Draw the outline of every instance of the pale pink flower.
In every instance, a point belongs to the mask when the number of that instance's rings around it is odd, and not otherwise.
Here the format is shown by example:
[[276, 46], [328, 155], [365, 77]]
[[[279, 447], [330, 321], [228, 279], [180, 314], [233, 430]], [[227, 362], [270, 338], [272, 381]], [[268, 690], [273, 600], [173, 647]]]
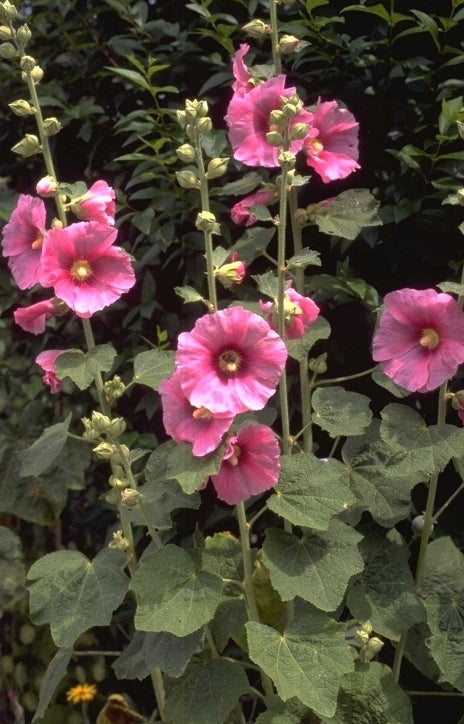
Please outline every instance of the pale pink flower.
[[8, 258], [8, 264], [17, 285], [22, 289], [30, 288], [39, 282], [41, 267], [41, 247], [46, 234], [45, 226], [46, 222], [46, 212], [44, 202], [40, 199], [27, 195], [20, 195], [16, 206], [3, 230], [3, 255]]
[[233, 73], [235, 80], [232, 86], [234, 93], [243, 94], [249, 91], [254, 86], [250, 82], [252, 77], [248, 67], [244, 61], [244, 56], [249, 52], [250, 48], [249, 44], [245, 43], [240, 45], [239, 49], [235, 53], [233, 57]]
[[231, 209], [231, 217], [233, 222], [237, 224], [243, 224], [248, 227], [256, 223], [257, 219], [249, 209], [252, 206], [267, 206], [277, 201], [278, 197], [277, 191], [274, 189], [269, 189], [263, 188], [245, 197], [233, 205]]
[[[320, 312], [319, 308], [313, 300], [300, 294], [291, 287], [292, 282], [288, 281], [285, 293], [284, 306], [286, 335], [288, 339], [296, 339], [302, 337], [317, 318]], [[265, 302], [260, 301], [261, 310], [269, 324], [274, 328], [273, 317], [273, 313], [275, 309], [275, 302]]]
[[58, 393], [62, 388], [62, 381], [56, 377], [56, 359], [67, 350], [57, 350], [53, 349], [44, 351], [37, 356], [35, 362], [43, 369], [44, 373], [42, 377], [43, 382], [50, 387], [52, 393]]
[[272, 430], [265, 425], [252, 423], [243, 428], [234, 436], [229, 439], [227, 447], [220, 470], [217, 474], [210, 477], [215, 488], [218, 498], [231, 505], [246, 500], [252, 496], [260, 494], [275, 486], [278, 482], [280, 471], [280, 453], [278, 441]]
[[[279, 166], [278, 157], [278, 148], [269, 144], [265, 134], [274, 129], [270, 125], [270, 113], [274, 110], [282, 110], [282, 97], [291, 97], [295, 92], [295, 88], [284, 88], [286, 78], [284, 74], [273, 77], [245, 93], [235, 93], [231, 99], [225, 119], [229, 127], [229, 136], [235, 158], [250, 166], [275, 167]], [[291, 128], [297, 123], [312, 123], [313, 114], [303, 109], [291, 120]], [[304, 139], [291, 141], [290, 150], [296, 154], [303, 147]]]
[[196, 408], [190, 404], [179, 382], [179, 375], [177, 370], [170, 378], [162, 381], [159, 387], [159, 391], [161, 395], [163, 408], [163, 421], [166, 432], [177, 442], [192, 442], [192, 451], [194, 456], [203, 456], [215, 450], [221, 442], [223, 436], [229, 429], [235, 417], [223, 414], [215, 415], [204, 407]]
[[39, 180], [36, 185], [36, 193], [45, 198], [51, 197], [55, 195], [58, 185], [55, 179], [52, 176], [48, 175]]
[[234, 251], [231, 256], [231, 261], [220, 266], [214, 272], [215, 277], [222, 283], [225, 288], [228, 288], [235, 284], [241, 284], [246, 274], [246, 265], [244, 261], [238, 259], [238, 252]]
[[357, 161], [359, 156], [358, 145], [358, 135], [359, 125], [352, 113], [346, 109], [339, 107], [337, 101], [329, 101], [318, 104], [314, 110], [313, 126], [304, 143], [304, 148], [307, 158], [307, 164], [314, 169], [325, 183], [344, 178], [360, 167]]
[[56, 308], [53, 299], [48, 299], [26, 307], [16, 309], [13, 314], [15, 322], [25, 330], [34, 334], [44, 333], [46, 320], [56, 315]]
[[400, 386], [410, 391], [428, 392], [437, 388], [446, 380], [455, 374], [459, 366], [464, 360], [464, 314], [454, 298], [444, 293], [439, 293], [432, 289], [416, 290], [407, 288], [386, 294], [384, 301], [385, 306], [373, 339], [373, 359], [379, 363], [384, 373]]
[[262, 409], [275, 391], [286, 362], [287, 352], [284, 343], [261, 317], [238, 306], [205, 315], [198, 319], [192, 331], [180, 334], [176, 359], [180, 382], [183, 390], [192, 405], [199, 408], [204, 407], [213, 413], [226, 413], [233, 415], [246, 411]]
[[71, 204], [71, 208], [74, 214], [80, 219], [86, 221], [96, 221], [102, 224], [108, 224], [113, 225], [115, 220], [115, 191], [103, 180], [98, 180], [92, 185], [84, 195], [75, 200]]
[[41, 283], [45, 286], [52, 286], [57, 297], [65, 302], [79, 317], [86, 318], [117, 300], [134, 285], [135, 279], [129, 255], [121, 249], [112, 245], [117, 235], [117, 230], [113, 227], [90, 221], [74, 223], [63, 229], [57, 228], [51, 229], [43, 245]]

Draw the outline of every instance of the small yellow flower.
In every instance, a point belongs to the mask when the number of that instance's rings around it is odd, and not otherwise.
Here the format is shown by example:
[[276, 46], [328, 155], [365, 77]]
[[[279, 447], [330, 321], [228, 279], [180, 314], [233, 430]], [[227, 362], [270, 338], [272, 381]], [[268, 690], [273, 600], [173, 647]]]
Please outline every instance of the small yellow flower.
[[97, 688], [94, 684], [90, 684], [84, 683], [85, 684], [80, 684], [70, 688], [66, 693], [66, 697], [68, 702], [73, 704], [77, 704], [81, 702], [88, 702], [93, 700], [97, 692]]

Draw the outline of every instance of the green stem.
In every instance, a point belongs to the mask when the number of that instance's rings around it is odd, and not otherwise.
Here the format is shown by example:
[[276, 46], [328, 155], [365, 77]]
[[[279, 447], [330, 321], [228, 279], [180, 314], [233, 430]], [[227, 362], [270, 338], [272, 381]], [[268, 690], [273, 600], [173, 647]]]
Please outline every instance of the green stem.
[[[288, 167], [286, 163], [282, 164], [281, 184], [281, 190], [279, 206], [278, 247], [277, 269], [278, 277], [278, 294], [277, 298], [278, 332], [281, 338], [285, 341], [285, 307], [284, 303], [285, 297], [286, 271], [286, 231], [287, 209], [287, 195]], [[279, 392], [281, 416], [283, 447], [283, 454], [289, 454], [291, 449], [290, 422], [289, 418], [288, 397], [288, 393], [286, 372], [284, 369], [279, 385]]]
[[[210, 231], [204, 231], [206, 267], [209, 301], [212, 308], [210, 311], [216, 311], [218, 306], [217, 299], [216, 282], [214, 273], [213, 254], [213, 243], [212, 239], [213, 235]], [[203, 153], [200, 133], [197, 131], [195, 135], [195, 151], [199, 172], [201, 203], [202, 211], [206, 212], [210, 211], [208, 182], [203, 157]]]
[[272, 52], [274, 68], [274, 74], [278, 76], [281, 72], [281, 62], [279, 45], [278, 32], [277, 7], [277, 0], [270, 0], [270, 16], [271, 34]]
[[164, 683], [163, 676], [161, 669], [157, 667], [154, 667], [150, 674], [158, 708], [159, 713], [162, 722], [169, 722], [169, 720], [166, 716], [165, 711], [166, 699]]
[[464, 481], [459, 486], [442, 506], [434, 515], [434, 521], [437, 521], [442, 514], [456, 497], [457, 497], [462, 490], [464, 490]]
[[373, 367], [368, 369], [361, 372], [350, 375], [327, 379], [319, 380], [317, 382], [313, 382], [310, 387], [314, 388], [325, 385], [330, 385], [359, 378], [366, 376], [370, 374], [378, 368], [377, 364]]

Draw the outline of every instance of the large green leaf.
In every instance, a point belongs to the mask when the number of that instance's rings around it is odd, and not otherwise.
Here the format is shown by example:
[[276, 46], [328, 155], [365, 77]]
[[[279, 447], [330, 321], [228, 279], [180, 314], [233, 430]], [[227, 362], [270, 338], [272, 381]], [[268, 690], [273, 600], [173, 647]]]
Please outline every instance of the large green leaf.
[[356, 670], [344, 676], [341, 683], [337, 709], [335, 716], [330, 719], [323, 717], [320, 724], [414, 724], [411, 703], [408, 697], [394, 679], [391, 671], [386, 665], [376, 662], [372, 662], [368, 664], [356, 664]]
[[127, 591], [128, 585], [128, 578], [123, 570], [127, 562], [125, 554], [113, 549], [103, 549], [92, 561], [78, 551], [63, 550], [47, 554], [34, 563], [29, 570], [27, 578], [30, 595], [30, 611], [33, 622], [37, 624], [49, 623], [53, 639], [58, 647], [71, 647], [79, 635], [93, 626], [104, 626], [110, 623], [113, 611], [120, 605]]
[[356, 392], [348, 391], [341, 387], [335, 386], [333, 387], [320, 387], [313, 392], [312, 403], [314, 412], [312, 418], [314, 423], [326, 431], [333, 437], [361, 435], [370, 423], [372, 418], [372, 412], [369, 406], [369, 398]]
[[155, 666], [170, 676], [178, 677], [183, 674], [192, 656], [203, 648], [204, 633], [203, 628], [199, 630], [185, 637], [177, 637], [167, 632], [159, 633], [135, 631], [131, 641], [118, 658], [113, 662], [112, 667], [119, 679], [137, 679], [142, 680], [149, 676]]
[[12, 531], [4, 526], [0, 526], [0, 579], [2, 583], [0, 591], [0, 616], [18, 600], [22, 598], [26, 593], [24, 585], [25, 581], [25, 570], [21, 542], [18, 536]]
[[319, 316], [304, 335], [298, 339], [287, 340], [286, 343], [289, 355], [293, 358], [299, 361], [306, 359], [309, 352], [314, 345], [320, 340], [329, 339], [331, 328], [329, 322], [324, 318]]
[[248, 680], [244, 671], [239, 664], [228, 660], [209, 658], [205, 660], [193, 661], [180, 681], [174, 685], [168, 695], [166, 712], [170, 722], [177, 724], [218, 724], [224, 722], [228, 715], [242, 695], [248, 692], [249, 688]]
[[361, 530], [365, 536], [360, 545], [366, 564], [365, 570], [354, 582], [347, 596], [347, 604], [354, 618], [360, 621], [371, 621], [374, 630], [383, 636], [398, 642], [402, 631], [425, 619], [424, 607], [416, 592], [412, 575], [408, 565], [409, 550], [398, 532], [393, 529], [387, 533], [373, 524]]
[[41, 720], [47, 708], [52, 700], [56, 690], [59, 684], [66, 675], [73, 650], [71, 646], [66, 648], [59, 648], [48, 666], [41, 684], [38, 704], [34, 716], [32, 720], [32, 724]]
[[207, 571], [198, 570], [193, 560], [184, 550], [173, 545], [168, 545], [163, 548], [147, 553], [141, 559], [131, 582], [131, 589], [135, 592], [137, 599], [137, 608], [135, 618], [135, 627], [140, 630], [154, 632], [166, 632], [182, 637], [194, 632], [211, 620], [222, 598], [222, 579]]
[[167, 474], [169, 478], [177, 480], [182, 489], [187, 495], [196, 492], [200, 486], [208, 480], [209, 476], [218, 472], [222, 462], [223, 456], [223, 446], [220, 446], [217, 450], [210, 454], [202, 457], [197, 457], [192, 454], [192, 449], [190, 443], [181, 443], [176, 445], [169, 457]]
[[20, 453], [21, 465], [20, 474], [22, 477], [33, 476], [38, 476], [54, 463], [56, 458], [62, 450], [68, 439], [68, 430], [71, 420], [72, 415], [70, 412], [65, 421], [56, 424], [50, 427], [45, 429], [40, 438], [33, 443], [28, 449]]
[[87, 388], [93, 383], [98, 373], [110, 371], [117, 353], [112, 346], [106, 344], [96, 346], [86, 352], [77, 349], [65, 352], [58, 357], [56, 361], [56, 374], [59, 379], [63, 379], [68, 376], [77, 386], [81, 391]]
[[219, 605], [215, 613], [213, 621], [210, 625], [212, 634], [219, 652], [224, 650], [230, 639], [240, 643], [242, 648], [246, 648], [244, 639], [245, 625], [248, 620], [248, 613], [245, 600], [243, 593], [241, 596], [226, 597]]
[[464, 694], [464, 556], [449, 537], [443, 537], [429, 543], [427, 552], [422, 591], [427, 612], [427, 621], [432, 634], [427, 642], [430, 651], [441, 672], [441, 680], [448, 682]]
[[333, 516], [349, 509], [355, 502], [355, 497], [344, 480], [344, 468], [337, 460], [321, 460], [311, 453], [304, 453], [297, 455], [287, 455], [281, 457], [281, 473], [279, 482], [273, 494], [268, 501], [268, 507], [276, 513], [282, 516], [295, 525], [305, 526], [320, 530], [326, 530]]
[[259, 623], [250, 622], [246, 625], [250, 657], [273, 681], [281, 698], [285, 701], [292, 697], [296, 697], [304, 704], [312, 709], [320, 716], [333, 716], [337, 706], [337, 698], [340, 682], [344, 674], [354, 670], [353, 660], [344, 638], [344, 625], [337, 623], [321, 612], [315, 609], [310, 613], [302, 615], [293, 621], [282, 634], [274, 629]]
[[311, 213], [311, 220], [316, 223], [320, 231], [326, 234], [339, 236], [345, 239], [354, 240], [362, 230], [368, 227], [381, 225], [382, 221], [378, 213], [379, 202], [375, 199], [367, 189], [350, 189], [342, 192], [338, 196], [315, 205]]
[[134, 360], [134, 375], [133, 382], [145, 385], [157, 391], [159, 385], [162, 380], [169, 377], [174, 371], [175, 352], [168, 350], [160, 350], [155, 348], [138, 354]]
[[204, 548], [200, 550], [202, 569], [215, 574], [225, 579], [233, 579], [240, 582], [243, 578], [243, 562], [241, 545], [239, 540], [228, 531], [215, 534], [206, 538]]
[[328, 531], [308, 532], [300, 538], [281, 529], [268, 529], [263, 547], [263, 560], [269, 570], [272, 584], [284, 601], [298, 596], [311, 603], [319, 609], [325, 611], [334, 611], [343, 600], [350, 578], [364, 569], [364, 563], [357, 546], [361, 539], [361, 535], [340, 521], [334, 518]]

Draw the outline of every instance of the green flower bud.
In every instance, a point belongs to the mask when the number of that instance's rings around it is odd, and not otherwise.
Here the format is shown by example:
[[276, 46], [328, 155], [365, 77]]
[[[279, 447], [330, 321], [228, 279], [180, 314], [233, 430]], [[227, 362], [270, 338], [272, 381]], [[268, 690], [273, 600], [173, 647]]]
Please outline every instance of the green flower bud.
[[118, 550], [125, 551], [129, 549], [130, 545], [127, 539], [123, 535], [122, 530], [117, 530], [119, 531], [113, 532], [113, 539], [108, 545], [109, 548]]
[[191, 123], [187, 123], [185, 127], [185, 132], [187, 136], [190, 140], [194, 140], [195, 138], [195, 126]]
[[291, 96], [282, 98], [284, 104], [290, 104], [297, 107], [299, 111], [302, 107], [302, 103], [297, 93], [293, 93]]
[[216, 217], [211, 212], [203, 211], [198, 213], [195, 224], [196, 228], [203, 231], [216, 234], [220, 233], [219, 229], [219, 225], [216, 221]]
[[227, 166], [229, 159], [228, 157], [226, 158], [214, 158], [210, 161], [208, 165], [206, 174], [206, 178], [210, 180], [220, 177], [225, 174], [227, 170]]
[[109, 482], [110, 486], [118, 490], [122, 490], [128, 487], [129, 487], [129, 482], [123, 478], [120, 478], [113, 475], [111, 475], [109, 479]]
[[291, 130], [291, 140], [301, 140], [305, 138], [308, 132], [308, 125], [305, 123], [296, 123]]
[[198, 100], [191, 100], [187, 99], [185, 103], [185, 115], [188, 121], [189, 120], [191, 121], [197, 118], [197, 114]]
[[12, 30], [9, 26], [4, 25], [0, 25], [0, 41], [6, 41], [11, 40], [14, 38], [14, 34]]
[[365, 647], [363, 651], [363, 661], [367, 662], [372, 660], [380, 651], [383, 648], [384, 644], [378, 637], [372, 637], [368, 642]]
[[28, 101], [21, 99], [8, 104], [11, 109], [15, 115], [20, 116], [26, 116], [36, 114], [36, 110]]
[[295, 154], [290, 151], [285, 151], [281, 150], [278, 154], [278, 160], [279, 164], [283, 167], [285, 166], [289, 169], [295, 168], [296, 158]]
[[15, 19], [17, 15], [17, 10], [15, 6], [7, 0], [4, 0], [4, 2], [0, 3], [0, 21], [3, 23], [7, 23], [10, 21]]
[[99, 440], [100, 434], [94, 429], [90, 419], [85, 417], [80, 420], [83, 423], [84, 427], [83, 437], [90, 440]]
[[39, 140], [36, 135], [30, 134], [26, 134], [24, 138], [12, 147], [12, 151], [17, 154], [23, 157], [29, 157], [41, 151], [41, 148]]
[[0, 57], [7, 60], [15, 58], [18, 54], [17, 50], [13, 44], [9, 42], [5, 42], [0, 44]]
[[277, 109], [272, 111], [271, 111], [269, 119], [271, 125], [276, 125], [280, 127], [284, 126], [285, 120], [285, 119], [284, 115], [282, 111]]
[[107, 432], [111, 437], [116, 438], [123, 433], [126, 429], [126, 423], [124, 419], [120, 417], [117, 417], [112, 419], [108, 428]]
[[356, 631], [356, 638], [361, 646], [365, 646], [368, 643], [369, 639], [369, 634], [361, 629], [360, 629]]
[[93, 449], [93, 451], [97, 456], [97, 457], [103, 460], [108, 460], [112, 458], [116, 450], [115, 446], [107, 442], [102, 442]]
[[311, 358], [308, 363], [309, 369], [318, 375], [324, 374], [327, 370], [327, 353], [323, 353], [316, 358]]
[[294, 36], [285, 34], [281, 38], [279, 42], [279, 49], [282, 54], [290, 54], [296, 51], [297, 48], [300, 43], [300, 40]]
[[297, 106], [291, 103], [286, 103], [283, 107], [282, 112], [284, 116], [286, 119], [290, 119], [294, 117], [300, 112], [300, 108]]
[[179, 110], [176, 111], [176, 115], [179, 125], [184, 129], [187, 121], [185, 111]]
[[97, 411], [92, 411], [91, 418], [91, 424], [94, 430], [100, 434], [107, 432], [111, 424], [111, 419], [107, 416]]
[[242, 31], [243, 31], [249, 36], [253, 38], [259, 38], [263, 36], [272, 32], [270, 26], [259, 19], [253, 19], [242, 27]]
[[182, 188], [191, 189], [199, 189], [201, 185], [199, 180], [196, 174], [191, 170], [186, 169], [175, 173], [176, 177], [179, 184]]
[[208, 117], [203, 117], [198, 120], [197, 127], [199, 132], [203, 134], [205, 134], [211, 132], [212, 128], [212, 122], [210, 118]]
[[31, 30], [29, 28], [27, 24], [22, 24], [18, 29], [16, 33], [16, 37], [19, 44], [23, 47], [27, 45], [30, 40], [32, 36]]
[[112, 379], [106, 382], [103, 387], [104, 393], [107, 398], [110, 402], [121, 397], [125, 393], [126, 387], [119, 376], [115, 375]]
[[30, 72], [36, 67], [37, 63], [35, 59], [31, 56], [25, 55], [21, 58], [20, 65], [21, 69], [26, 73]]
[[49, 137], [57, 134], [61, 130], [62, 126], [59, 120], [55, 117], [49, 117], [45, 119], [43, 124], [45, 135]]
[[266, 134], [266, 138], [269, 144], [276, 147], [280, 147], [283, 145], [284, 139], [283, 141], [283, 136], [277, 131], [271, 131]]
[[32, 80], [35, 85], [39, 84], [43, 77], [44, 73], [41, 67], [37, 66], [36, 66], [30, 71], [30, 76]]
[[195, 150], [191, 144], [185, 143], [176, 149], [176, 153], [179, 159], [185, 163], [189, 163], [195, 160]]
[[135, 507], [138, 503], [141, 493], [133, 488], [125, 488], [121, 493], [121, 503], [130, 508]]

